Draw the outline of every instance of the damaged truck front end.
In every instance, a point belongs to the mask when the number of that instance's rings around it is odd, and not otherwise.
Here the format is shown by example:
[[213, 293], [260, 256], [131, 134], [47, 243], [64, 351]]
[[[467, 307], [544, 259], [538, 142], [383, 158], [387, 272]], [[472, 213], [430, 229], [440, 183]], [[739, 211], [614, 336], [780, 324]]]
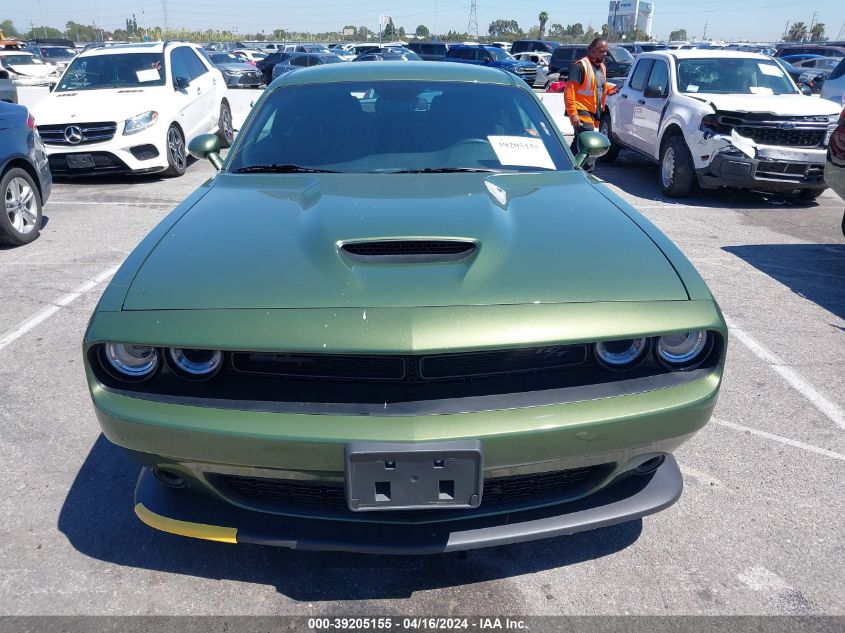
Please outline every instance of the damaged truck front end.
[[825, 190], [824, 171], [827, 144], [835, 124], [828, 115], [790, 116], [761, 113], [717, 111], [702, 118], [699, 130], [693, 132], [690, 138], [690, 145], [700, 186], [708, 188], [735, 187], [770, 193], [793, 193], [797, 190], [804, 197], [815, 198]]

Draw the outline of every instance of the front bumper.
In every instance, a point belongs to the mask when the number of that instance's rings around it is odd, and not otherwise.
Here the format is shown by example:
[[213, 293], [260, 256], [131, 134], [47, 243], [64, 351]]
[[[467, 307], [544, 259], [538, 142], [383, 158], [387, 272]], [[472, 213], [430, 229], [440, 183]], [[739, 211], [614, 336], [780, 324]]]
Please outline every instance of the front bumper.
[[[168, 168], [166, 139], [167, 125], [160, 121], [143, 131], [127, 136], [122, 134], [123, 123], [118, 124], [116, 134], [109, 141], [71, 145], [61, 145], [45, 144], [50, 163], [52, 174], [64, 176], [133, 173], [139, 174], [160, 172]], [[71, 163], [73, 156], [90, 155], [94, 164], [87, 167], [77, 167]]]
[[225, 73], [223, 75], [226, 81], [227, 87], [231, 88], [242, 87], [256, 87], [265, 84], [263, 74], [258, 69], [254, 72], [246, 73], [239, 75], [233, 75]]
[[304, 550], [326, 550], [386, 554], [430, 554], [502, 545], [565, 535], [631, 521], [667, 508], [677, 501], [682, 491], [682, 477], [676, 462], [670, 454], [661, 465], [650, 475], [629, 475], [591, 495], [571, 502], [538, 509], [432, 524], [358, 523], [256, 513], [194, 494], [189, 488], [172, 488], [161, 483], [147, 467], [142, 470], [135, 492], [135, 510], [140, 519], [154, 528], [180, 535], [222, 542], [264, 544]]
[[761, 148], [756, 158], [751, 158], [738, 150], [729, 150], [716, 153], [708, 166], [696, 170], [701, 186], [708, 188], [733, 187], [760, 191], [789, 193], [797, 189], [824, 190], [826, 186], [824, 179], [824, 169], [825, 155], [824, 150], [809, 150], [789, 153], [770, 151]]

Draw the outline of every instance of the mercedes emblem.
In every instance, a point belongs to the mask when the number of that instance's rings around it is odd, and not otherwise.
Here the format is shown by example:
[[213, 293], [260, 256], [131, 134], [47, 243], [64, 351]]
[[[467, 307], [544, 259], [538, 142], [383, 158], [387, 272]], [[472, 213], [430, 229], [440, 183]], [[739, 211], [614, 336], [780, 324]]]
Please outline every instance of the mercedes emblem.
[[69, 126], [65, 128], [64, 133], [65, 140], [70, 144], [79, 144], [83, 139], [83, 135], [82, 131], [79, 127], [75, 126]]

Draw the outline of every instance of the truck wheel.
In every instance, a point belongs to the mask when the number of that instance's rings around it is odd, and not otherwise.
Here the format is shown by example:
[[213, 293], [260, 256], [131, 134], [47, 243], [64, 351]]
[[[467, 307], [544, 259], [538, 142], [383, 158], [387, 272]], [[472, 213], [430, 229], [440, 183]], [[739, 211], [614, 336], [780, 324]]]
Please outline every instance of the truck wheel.
[[168, 168], [164, 173], [164, 177], [180, 177], [185, 173], [187, 166], [187, 154], [184, 136], [179, 127], [175, 124], [171, 124], [168, 130], [166, 139], [167, 143], [167, 150]]
[[12, 168], [0, 178], [0, 192], [3, 196], [4, 205], [0, 214], [0, 243], [18, 246], [32, 242], [39, 236], [42, 218], [42, 204], [39, 192], [32, 178], [25, 170], [18, 168]]
[[218, 122], [218, 130], [217, 135], [220, 141], [220, 148], [227, 148], [231, 146], [234, 138], [233, 123], [231, 111], [228, 102], [224, 99], [222, 102]]
[[671, 136], [663, 145], [660, 162], [661, 176], [661, 190], [667, 197], [684, 197], [689, 194], [694, 183], [695, 174], [691, 155], [682, 136]]
[[611, 120], [609, 115], [605, 115], [600, 121], [599, 132], [607, 137], [610, 141], [610, 146], [606, 154], [605, 154], [599, 158], [600, 161], [610, 163], [615, 161], [618, 156], [620, 149], [618, 142], [614, 142], [612, 131]]

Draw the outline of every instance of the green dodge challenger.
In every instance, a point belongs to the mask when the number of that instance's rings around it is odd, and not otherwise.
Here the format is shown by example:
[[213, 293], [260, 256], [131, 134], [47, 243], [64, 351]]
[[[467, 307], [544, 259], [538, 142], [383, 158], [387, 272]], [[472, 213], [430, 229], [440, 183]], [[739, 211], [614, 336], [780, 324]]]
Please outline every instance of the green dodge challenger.
[[718, 397], [728, 333], [718, 306], [690, 262], [655, 226], [577, 165], [607, 149], [606, 138], [592, 132], [582, 137], [585, 152], [573, 158], [562, 134], [523, 81], [501, 70], [452, 63], [387, 63], [329, 65], [286, 74], [264, 91], [224, 161], [212, 136], [194, 138], [190, 149], [214, 162], [219, 172], [170, 213], [129, 256], [105, 291], [84, 337], [84, 356], [91, 395], [104, 435], [143, 464], [133, 504], [141, 521], [166, 532], [224, 542], [250, 542], [295, 548], [387, 553], [434, 553], [540, 539], [629, 521], [669, 507], [681, 496], [682, 476], [671, 453], [707, 423]]

